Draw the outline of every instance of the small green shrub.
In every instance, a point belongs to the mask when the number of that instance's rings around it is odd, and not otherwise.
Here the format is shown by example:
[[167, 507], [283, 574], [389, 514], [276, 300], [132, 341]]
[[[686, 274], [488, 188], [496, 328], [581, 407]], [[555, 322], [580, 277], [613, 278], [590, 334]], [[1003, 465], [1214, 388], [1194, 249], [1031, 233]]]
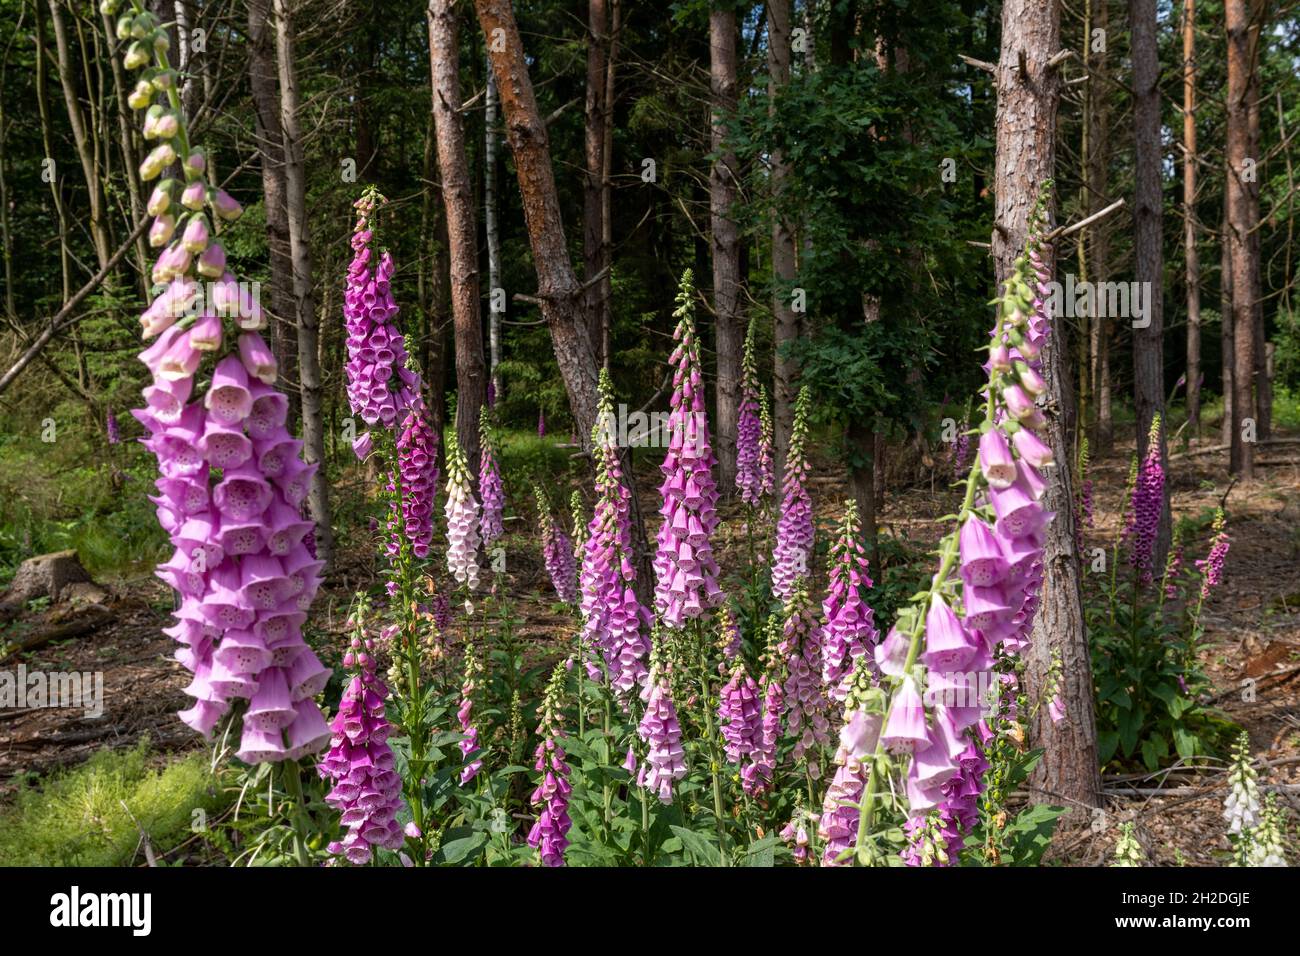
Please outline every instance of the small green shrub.
[[123, 866], [136, 859], [140, 838], [138, 826], [148, 833], [155, 851], [162, 852], [188, 838], [195, 809], [212, 814], [222, 802], [212, 781], [205, 756], [194, 753], [157, 770], [150, 767], [148, 741], [144, 739], [130, 750], [101, 750], [79, 767], [54, 774], [40, 784], [30, 783], [19, 791], [12, 807], [0, 813], [0, 866]]

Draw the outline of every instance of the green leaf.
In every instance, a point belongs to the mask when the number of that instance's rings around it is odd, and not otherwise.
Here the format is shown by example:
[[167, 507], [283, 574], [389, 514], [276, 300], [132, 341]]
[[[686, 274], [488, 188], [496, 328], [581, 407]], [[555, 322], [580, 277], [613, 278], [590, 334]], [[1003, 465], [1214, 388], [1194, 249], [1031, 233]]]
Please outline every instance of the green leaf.
[[672, 825], [671, 829], [680, 839], [687, 851], [695, 857], [697, 862], [709, 866], [721, 866], [722, 860], [718, 848], [709, 840], [701, 834], [683, 827]]

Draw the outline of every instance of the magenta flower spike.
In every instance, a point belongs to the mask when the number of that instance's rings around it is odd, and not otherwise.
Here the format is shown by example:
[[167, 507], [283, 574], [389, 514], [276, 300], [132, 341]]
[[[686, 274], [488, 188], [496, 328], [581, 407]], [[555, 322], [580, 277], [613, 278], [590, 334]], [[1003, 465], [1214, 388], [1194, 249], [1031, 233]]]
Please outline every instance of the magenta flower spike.
[[[599, 653], [616, 694], [625, 702], [632, 691], [644, 685], [648, 674], [647, 661], [650, 651], [651, 616], [635, 593], [636, 576], [632, 546], [630, 495], [624, 483], [613, 414], [613, 389], [607, 370], [600, 371], [598, 420], [593, 432], [593, 446], [597, 466], [596, 499], [582, 551], [579, 579], [580, 608], [583, 619], [583, 643], [593, 653]], [[600, 678], [600, 668], [588, 660], [588, 672], [593, 680]]]
[[765, 493], [762, 469], [762, 444], [763, 432], [755, 345], [756, 323], [751, 318], [746, 335], [742, 363], [742, 377], [737, 426], [736, 451], [736, 486], [744, 503], [756, 508], [761, 505]]
[[724, 599], [718, 584], [718, 567], [713, 555], [711, 539], [718, 522], [716, 509], [718, 494], [712, 471], [715, 461], [710, 442], [698, 341], [693, 316], [691, 270], [685, 271], [677, 298], [675, 348], [668, 363], [675, 368], [668, 426], [669, 447], [661, 468], [665, 480], [660, 487], [662, 518], [653, 565], [656, 579], [655, 606], [662, 621], [671, 628], [681, 628], [690, 619], [699, 618]]
[[1215, 587], [1222, 582], [1224, 564], [1230, 547], [1231, 538], [1226, 531], [1226, 521], [1223, 509], [1218, 508], [1212, 527], [1214, 532], [1209, 553], [1205, 559], [1198, 559], [1195, 564], [1202, 574], [1202, 585], [1200, 591], [1200, 600], [1204, 601]]
[[815, 755], [817, 748], [828, 745], [831, 733], [829, 719], [830, 705], [822, 679], [823, 657], [820, 628], [816, 620], [814, 606], [807, 592], [805, 583], [800, 579], [791, 597], [785, 602], [782, 635], [777, 650], [786, 662], [786, 677], [782, 694], [788, 717], [787, 728], [794, 741], [793, 755], [796, 762], [806, 755]]
[[859, 821], [859, 809], [866, 782], [865, 762], [874, 754], [881, 730], [882, 716], [878, 713], [870, 712], [861, 700], [854, 700], [846, 709], [838, 746], [833, 760], [835, 771], [824, 798], [818, 826], [818, 836], [823, 841], [822, 866], [838, 866], [852, 863], [851, 851], [856, 847]]
[[665, 806], [673, 802], [673, 781], [685, 778], [686, 772], [680, 727], [667, 678], [652, 673], [649, 679], [645, 712], [638, 726], [638, 733], [647, 748], [646, 756], [638, 772], [638, 785], [648, 788]]
[[765, 386], [760, 386], [759, 391], [760, 421], [760, 433], [758, 459], [759, 493], [765, 499], [770, 497], [774, 490], [775, 478], [774, 431], [768, 398]]
[[539, 809], [539, 814], [527, 837], [528, 844], [536, 849], [544, 866], [553, 867], [564, 866], [564, 854], [569, 842], [566, 836], [572, 824], [567, 809], [572, 789], [568, 780], [570, 769], [566, 762], [563, 741], [566, 735], [562, 725], [561, 700], [566, 671], [564, 662], [559, 662], [553, 671], [542, 705], [541, 718], [537, 731], [540, 741], [536, 748], [534, 769], [542, 776], [530, 799], [531, 804]]
[[404, 845], [405, 833], [395, 817], [402, 807], [401, 780], [394, 768], [394, 756], [387, 742], [391, 729], [386, 716], [384, 702], [388, 690], [375, 673], [374, 640], [361, 638], [362, 624], [358, 619], [351, 645], [344, 659], [344, 666], [356, 669], [343, 694], [333, 725], [329, 751], [318, 765], [318, 773], [333, 784], [324, 801], [340, 812], [342, 825], [348, 830], [342, 839], [327, 845], [330, 852], [357, 866], [370, 862], [375, 847], [397, 851]]
[[482, 667], [474, 653], [472, 645], [467, 645], [464, 662], [464, 675], [461, 690], [461, 700], [457, 713], [457, 717], [463, 738], [458, 744], [464, 761], [459, 780], [462, 786], [472, 780], [482, 768], [482, 763], [478, 731], [473, 715], [474, 701], [482, 671]]
[[868, 564], [861, 542], [856, 503], [849, 499], [846, 503], [839, 536], [832, 547], [827, 598], [822, 603], [824, 619], [821, 642], [823, 655], [822, 676], [830, 698], [838, 702], [845, 699], [859, 663], [874, 670], [874, 661], [870, 653], [880, 636], [874, 624], [874, 611], [862, 598], [862, 589], [871, 587], [873, 583], [868, 573]]
[[814, 531], [812, 504], [806, 486], [809, 470], [805, 452], [811, 396], [805, 385], [801, 390], [796, 404], [794, 424], [785, 462], [782, 501], [776, 531], [776, 542], [772, 557], [772, 587], [774, 595], [786, 602], [793, 593], [799, 580], [807, 577], [810, 572], [809, 563], [813, 551]]
[[[150, 213], [157, 217], [150, 239], [161, 250], [151, 272], [163, 289], [141, 316], [142, 335], [157, 339], [139, 354], [153, 379], [144, 392], [145, 406], [131, 412], [146, 430], [141, 442], [158, 460], [156, 515], [174, 550], [156, 573], [179, 594], [174, 625], [164, 631], [177, 642], [176, 659], [193, 675], [185, 692], [195, 703], [178, 716], [204, 737], [212, 734], [236, 701], [245, 700], [236, 756], [247, 762], [297, 760], [323, 748], [331, 736], [314, 699], [330, 676], [303, 640], [302, 625], [319, 584], [320, 564], [310, 557], [303, 540], [310, 525], [297, 517], [314, 466], [301, 462], [301, 444], [283, 430], [288, 401], [274, 386], [277, 366], [270, 348], [249, 325], [228, 327], [219, 291], [206, 309], [198, 306], [199, 279], [218, 277], [237, 289], [210, 228], [214, 217], [226, 221], [239, 215], [239, 203], [207, 184], [201, 153], [187, 151], [179, 180], [160, 181], [149, 198]], [[188, 139], [184, 116], [152, 105], [168, 79], [162, 27], [153, 13], [137, 11], [131, 25], [141, 33], [127, 55], [130, 70], [151, 66], [153, 80], [142, 80], [131, 94], [133, 108], [144, 110], [151, 135], [164, 139], [141, 164], [142, 179], [153, 179], [174, 162]]]
[[480, 454], [479, 487], [482, 509], [480, 521], [480, 538], [485, 549], [489, 549], [504, 533], [503, 521], [504, 497], [501, 477], [495, 454], [495, 440], [489, 423], [490, 405], [481, 410], [480, 421]]
[[421, 403], [410, 407], [397, 440], [397, 460], [400, 488], [401, 529], [415, 556], [422, 559], [428, 557], [433, 538], [433, 520], [438, 477], [437, 459], [438, 435], [429, 423], [426, 411]]
[[1154, 548], [1164, 501], [1165, 475], [1160, 452], [1161, 417], [1157, 414], [1152, 421], [1148, 438], [1147, 451], [1139, 466], [1137, 480], [1132, 492], [1131, 504], [1132, 522], [1129, 561], [1136, 569], [1143, 584], [1150, 584], [1153, 578]]
[[547, 500], [540, 487], [535, 485], [534, 491], [538, 509], [539, 524], [542, 534], [544, 563], [553, 588], [560, 601], [567, 604], [577, 604], [579, 596], [578, 575], [571, 538], [560, 523], [555, 520]]
[[408, 356], [403, 337], [395, 322], [399, 309], [391, 290], [391, 280], [395, 267], [389, 252], [378, 252], [374, 224], [377, 211], [387, 201], [376, 192], [369, 191], [353, 204], [358, 214], [351, 242], [353, 257], [348, 270], [344, 300], [344, 312], [348, 361], [345, 367], [350, 408], [369, 426], [380, 424], [389, 429], [398, 427], [405, 418], [405, 411], [421, 405], [419, 375], [406, 367]]
[[738, 768], [761, 746], [762, 720], [759, 685], [747, 674], [743, 664], [737, 663], [731, 670], [730, 678], [721, 690], [718, 714], [727, 760]]

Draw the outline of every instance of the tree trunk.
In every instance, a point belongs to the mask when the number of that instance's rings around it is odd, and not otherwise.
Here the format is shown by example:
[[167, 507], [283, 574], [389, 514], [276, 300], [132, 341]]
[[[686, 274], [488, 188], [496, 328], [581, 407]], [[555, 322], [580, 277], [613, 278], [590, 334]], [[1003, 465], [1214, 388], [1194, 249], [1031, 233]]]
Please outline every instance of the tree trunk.
[[91, 136], [74, 84], [68, 37], [63, 18], [62, 5], [56, 0], [48, 0], [54, 34], [59, 76], [73, 139], [86, 184], [89, 208], [89, 230], [98, 265], [102, 269], [111, 254], [105, 217], [104, 199], [100, 179], [100, 168]]
[[478, 18], [485, 36], [503, 110], [507, 140], [514, 156], [524, 214], [535, 262], [542, 313], [548, 326], [583, 450], [591, 451], [591, 432], [596, 423], [597, 391], [597, 365], [584, 309], [583, 292], [570, 261], [564, 235], [563, 222], [548, 147], [547, 131], [537, 106], [518, 29], [509, 0], [475, 0]]
[[484, 153], [484, 195], [485, 227], [488, 256], [489, 280], [489, 377], [497, 402], [503, 399], [498, 368], [500, 361], [500, 338], [501, 320], [505, 305], [502, 301], [499, 310], [496, 302], [497, 290], [502, 288], [500, 246], [500, 234], [498, 214], [498, 98], [495, 80], [489, 64], [487, 68]]
[[[1079, 560], [1075, 537], [1071, 460], [1074, 423], [1073, 395], [1064, 322], [1055, 323], [1043, 354], [1043, 370], [1048, 386], [1048, 438], [1058, 464], [1050, 473], [1044, 505], [1056, 514], [1048, 529], [1043, 559], [1044, 576], [1027, 664], [1028, 693], [1033, 700], [1043, 687], [1055, 651], [1063, 663], [1059, 692], [1069, 718], [1054, 724], [1043, 708], [1036, 712], [1031, 728], [1032, 744], [1046, 751], [1031, 779], [1033, 800], [1069, 806], [1068, 822], [1086, 823], [1076, 808], [1099, 806], [1101, 795], [1098, 769], [1091, 666], [1082, 615]], [[1060, 77], [1046, 62], [1060, 49], [1059, 8], [1036, 0], [1008, 0], [1003, 4], [1000, 60], [997, 71], [998, 104], [996, 130], [996, 227], [992, 239], [999, 287], [1026, 241], [1028, 218], [1042, 183], [1053, 176]], [[1021, 76], [1022, 57], [1028, 75]], [[1043, 250], [1050, 263], [1053, 250]]]
[[727, 123], [737, 107], [736, 17], [733, 8], [716, 7], [710, 11], [711, 145], [715, 158], [710, 171], [710, 219], [716, 360], [715, 418], [719, 489], [728, 496], [734, 491], [736, 468], [736, 436], [743, 329], [740, 314], [740, 242], [733, 209], [737, 198], [737, 158], [727, 144]]
[[1229, 191], [1224, 188], [1224, 203], [1220, 229], [1221, 245], [1220, 276], [1221, 352], [1221, 385], [1224, 407], [1224, 412], [1221, 424], [1221, 444], [1230, 445], [1234, 426], [1233, 403], [1233, 386], [1235, 359], [1234, 348], [1232, 261], [1232, 244], [1230, 236], [1229, 212]]
[[[1145, 457], [1152, 419], [1164, 413], [1163, 336], [1163, 277], [1161, 168], [1163, 161], [1160, 133], [1160, 99], [1157, 39], [1156, 0], [1130, 0], [1129, 10], [1133, 60], [1135, 168], [1134, 214], [1134, 239], [1137, 281], [1147, 288], [1148, 313], [1145, 327], [1133, 327], [1133, 360], [1136, 421], [1136, 447], [1139, 458]], [[1171, 535], [1171, 519], [1166, 486], [1152, 559], [1152, 567], [1162, 570]], [[1167, 470], [1166, 428], [1161, 427], [1158, 438], [1162, 465]]]
[[[794, 231], [779, 207], [784, 186], [790, 175], [789, 165], [779, 150], [773, 150], [770, 159], [772, 192], [777, 208], [773, 210], [771, 228], [774, 334], [774, 431], [777, 480], [779, 488], [792, 429], [799, 374], [798, 363], [786, 352], [799, 337], [799, 317], [793, 310], [790, 290], [797, 276]], [[791, 0], [767, 0], [769, 114], [775, 113], [775, 102], [790, 79], [791, 57], [790, 37], [791, 25]]]
[[[274, 327], [273, 343], [281, 377], [290, 384], [297, 381], [297, 329], [294, 321], [293, 266], [290, 250], [282, 127], [280, 117], [278, 80], [275, 59], [275, 38], [268, 26], [271, 0], [248, 0], [248, 65], [251, 96], [254, 109], [254, 128], [259, 154], [263, 190], [270, 277], [267, 305]], [[301, 414], [301, 396], [299, 390], [290, 388], [291, 423]]]
[[298, 119], [299, 97], [294, 59], [292, 17], [288, 0], [274, 0], [277, 58], [285, 171], [286, 207], [293, 280], [293, 314], [296, 327], [300, 376], [303, 447], [303, 460], [321, 464], [312, 480], [308, 501], [311, 516], [316, 524], [317, 553], [328, 563], [332, 555], [333, 540], [325, 457], [321, 375], [318, 348], [319, 330], [313, 295], [311, 254], [302, 140]]
[[612, 217], [612, 168], [616, 64], [619, 34], [621, 29], [621, 0], [611, 0], [611, 27], [606, 69], [604, 104], [606, 115], [603, 125], [604, 139], [602, 152], [601, 193], [601, 261], [606, 267], [599, 283], [601, 308], [599, 354], [604, 368], [609, 369], [611, 352], [613, 236]]
[[[1093, 79], [1087, 85], [1085, 96], [1090, 118], [1089, 144], [1087, 160], [1087, 210], [1090, 215], [1109, 205], [1109, 160], [1112, 153], [1110, 99], [1113, 94], [1109, 81], [1108, 52], [1093, 50], [1089, 35], [1086, 50], [1087, 66]], [[1113, 418], [1109, 347], [1111, 336], [1110, 319], [1094, 302], [1089, 328], [1089, 358], [1092, 399], [1094, 403], [1094, 452], [1100, 456], [1109, 452], [1113, 439]], [[1086, 230], [1090, 279], [1095, 283], [1109, 279], [1111, 222], [1103, 219]], [[1100, 0], [1093, 5], [1092, 28], [1106, 35], [1109, 28], [1109, 0]]]
[[1256, 434], [1257, 441], [1268, 441], [1272, 436], [1272, 394], [1263, 302], [1261, 236], [1259, 221], [1260, 181], [1263, 171], [1258, 167], [1263, 161], [1260, 134], [1260, 110], [1259, 43], [1266, 16], [1263, 0], [1253, 0], [1249, 3], [1250, 25], [1248, 36], [1249, 64], [1248, 122], [1249, 138], [1248, 155], [1253, 158], [1257, 166], [1253, 180], [1247, 184], [1252, 199], [1253, 225], [1247, 240], [1251, 285]]
[[601, 331], [606, 321], [601, 284], [597, 277], [606, 266], [602, 238], [604, 148], [606, 140], [605, 125], [609, 117], [605, 101], [607, 78], [609, 31], [609, 18], [606, 0], [588, 0], [587, 66], [584, 133], [585, 172], [583, 183], [583, 245], [585, 292], [589, 334], [596, 349], [598, 361], [604, 361], [600, 351]]
[[1257, 185], [1246, 170], [1259, 158], [1251, 155], [1250, 105], [1255, 91], [1251, 15], [1252, 4], [1246, 0], [1225, 0], [1225, 16], [1228, 39], [1226, 121], [1228, 224], [1225, 240], [1229, 243], [1234, 351], [1232, 432], [1230, 438], [1230, 472], [1247, 481], [1254, 478], [1254, 438], [1247, 429], [1255, 429], [1253, 385], [1255, 365], [1254, 293], [1259, 260], [1252, 261], [1250, 234], [1259, 221]]
[[1200, 305], [1200, 270], [1196, 239], [1196, 172], [1197, 156], [1196, 101], [1195, 0], [1184, 0], [1183, 25], [1183, 68], [1184, 102], [1183, 126], [1184, 132], [1183, 191], [1185, 275], [1187, 300], [1186, 377], [1186, 403], [1189, 428], [1198, 436], [1200, 431], [1201, 326]]
[[453, 0], [430, 0], [428, 10], [432, 87], [437, 149], [451, 265], [451, 299], [454, 329], [457, 384], [456, 423], [457, 439], [475, 476], [479, 466], [479, 417], [487, 396], [483, 349], [474, 199], [466, 153], [461, 106], [459, 67], [458, 22]]

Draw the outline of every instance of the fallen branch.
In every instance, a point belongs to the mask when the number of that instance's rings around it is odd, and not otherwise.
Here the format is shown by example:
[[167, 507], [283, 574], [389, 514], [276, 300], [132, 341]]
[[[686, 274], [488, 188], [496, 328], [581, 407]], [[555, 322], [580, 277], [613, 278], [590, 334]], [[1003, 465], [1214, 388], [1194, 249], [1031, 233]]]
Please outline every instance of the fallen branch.
[[50, 321], [48, 325], [0, 380], [0, 394], [4, 391], [43, 349], [55, 335], [79, 321], [80, 317], [72, 317], [71, 313], [94, 291], [122, 260], [133, 247], [135, 242], [148, 228], [151, 220], [145, 218], [100, 270], [65, 303]]
[[1125, 200], [1121, 198], [1103, 209], [1071, 225], [1058, 227], [1047, 234], [1045, 238], [1047, 242], [1070, 235], [1109, 215], [1125, 205]]

